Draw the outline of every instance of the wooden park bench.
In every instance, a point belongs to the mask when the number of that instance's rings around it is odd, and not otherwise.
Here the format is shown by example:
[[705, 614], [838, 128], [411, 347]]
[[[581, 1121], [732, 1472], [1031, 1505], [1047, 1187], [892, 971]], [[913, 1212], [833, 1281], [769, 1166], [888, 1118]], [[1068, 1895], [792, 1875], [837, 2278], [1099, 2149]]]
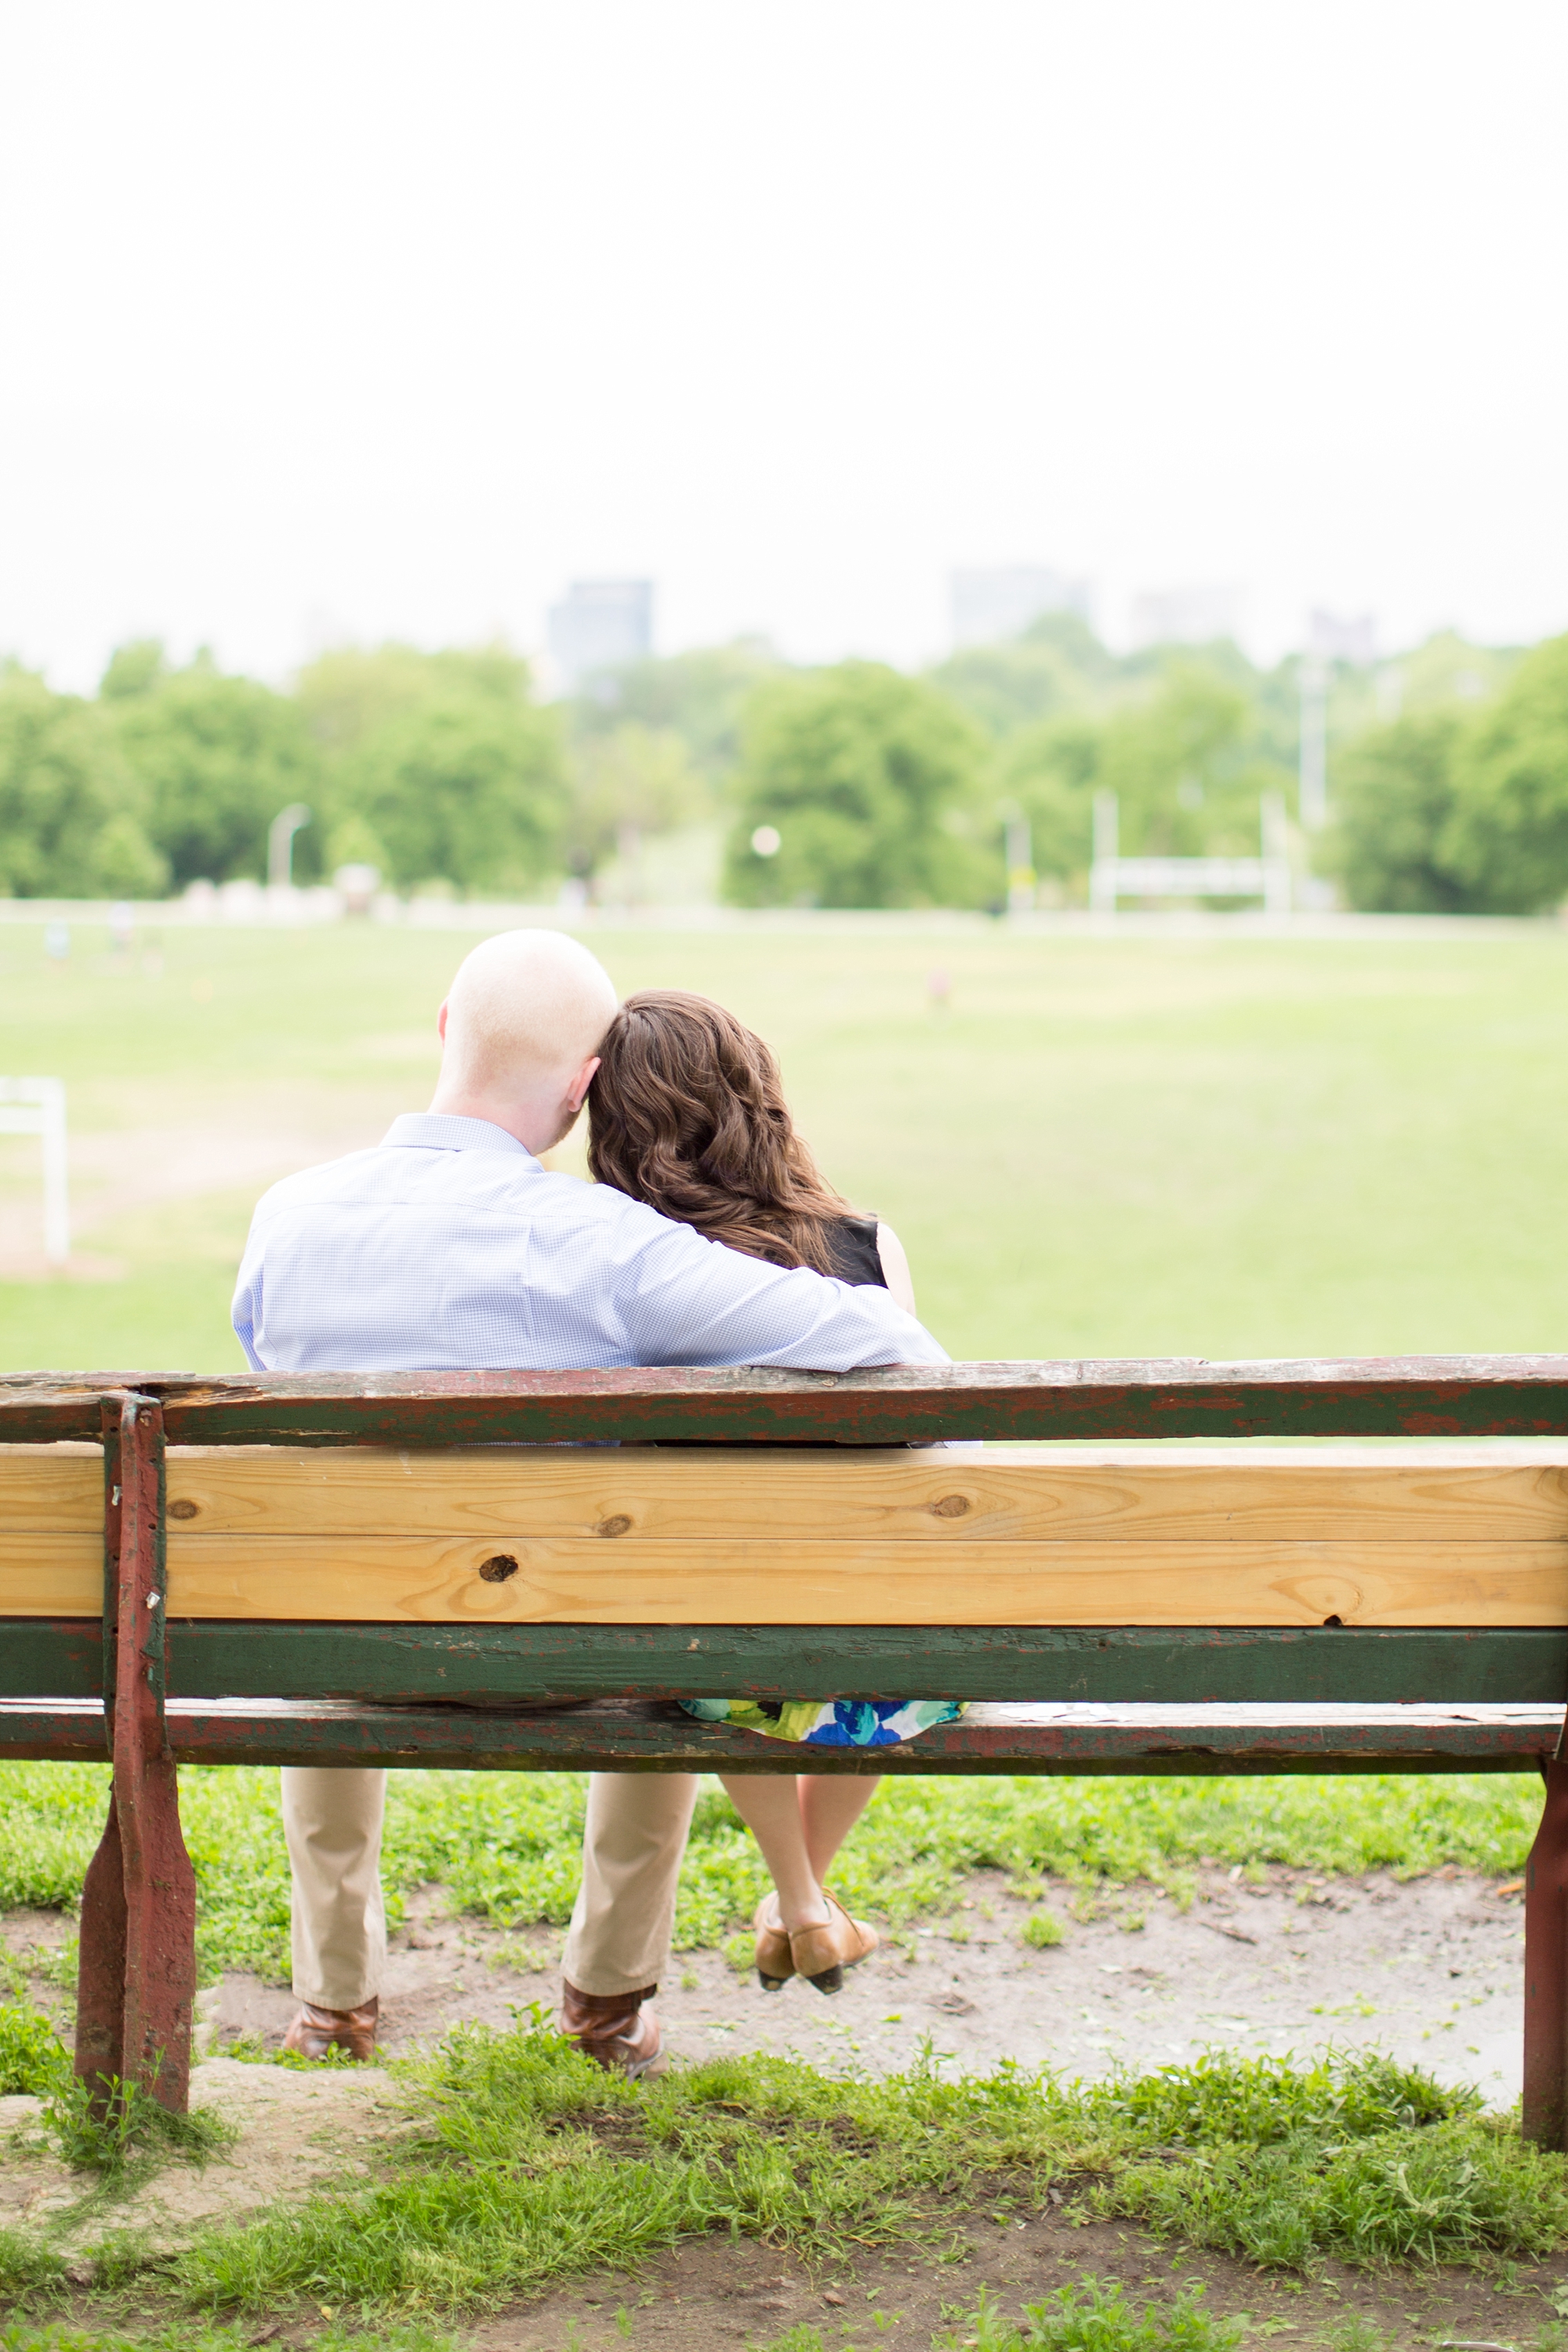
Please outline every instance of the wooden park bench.
[[[1540, 1770], [1547, 1791], [1526, 1889], [1524, 2130], [1543, 2145], [1568, 2144], [1568, 1765], [1558, 1761], [1568, 1689], [1568, 1356], [1266, 1364], [1013, 1363], [843, 1374], [689, 1370], [216, 1379], [98, 1375], [0, 1380], [0, 1756], [113, 1760], [109, 1822], [84, 1885], [76, 2067], [107, 2101], [116, 2077], [184, 2105], [195, 1979], [193, 1876], [178, 1823], [179, 1762], [575, 1769], [1127, 1774]], [[951, 1696], [977, 1702], [964, 1718], [893, 1750], [804, 1748], [687, 1717], [675, 1699], [718, 1696]], [[1419, 1440], [1304, 1449], [1258, 1440]], [[982, 1438], [985, 1453], [909, 1450]], [[1531, 1449], [1434, 1442], [1533, 1438]], [[1195, 1451], [1147, 1440], [1231, 1442]]]

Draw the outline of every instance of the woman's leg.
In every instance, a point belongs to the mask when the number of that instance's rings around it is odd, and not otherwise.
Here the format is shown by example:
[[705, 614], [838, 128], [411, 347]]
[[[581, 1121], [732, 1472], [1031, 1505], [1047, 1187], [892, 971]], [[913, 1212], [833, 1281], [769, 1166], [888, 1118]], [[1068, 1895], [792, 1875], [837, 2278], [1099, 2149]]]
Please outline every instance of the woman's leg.
[[772, 1773], [720, 1775], [731, 1804], [755, 1837], [773, 1878], [777, 1895], [780, 1920], [786, 1934], [826, 1923], [832, 1915], [808, 1853], [803, 1813], [794, 1777]]
[[823, 1885], [842, 1843], [868, 1803], [879, 1784], [879, 1776], [853, 1774], [798, 1775], [796, 1786], [807, 1861], [819, 1885]]

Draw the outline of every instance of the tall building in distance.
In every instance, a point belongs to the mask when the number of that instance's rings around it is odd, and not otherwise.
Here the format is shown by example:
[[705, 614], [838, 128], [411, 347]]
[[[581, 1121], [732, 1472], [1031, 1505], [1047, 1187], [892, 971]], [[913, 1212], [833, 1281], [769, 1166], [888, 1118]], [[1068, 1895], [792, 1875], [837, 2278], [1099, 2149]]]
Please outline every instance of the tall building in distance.
[[1140, 594], [1133, 599], [1131, 615], [1131, 636], [1135, 646], [1166, 644], [1202, 644], [1237, 636], [1244, 597], [1237, 587], [1226, 585], [1191, 585]]
[[1070, 579], [1048, 568], [1020, 566], [954, 570], [950, 576], [952, 644], [955, 649], [994, 643], [1016, 636], [1045, 614], [1066, 610], [1089, 618], [1091, 588], [1087, 581]]
[[651, 655], [654, 583], [648, 580], [580, 580], [571, 583], [563, 598], [549, 609], [548, 646], [563, 693], [575, 694], [595, 676], [647, 658]]

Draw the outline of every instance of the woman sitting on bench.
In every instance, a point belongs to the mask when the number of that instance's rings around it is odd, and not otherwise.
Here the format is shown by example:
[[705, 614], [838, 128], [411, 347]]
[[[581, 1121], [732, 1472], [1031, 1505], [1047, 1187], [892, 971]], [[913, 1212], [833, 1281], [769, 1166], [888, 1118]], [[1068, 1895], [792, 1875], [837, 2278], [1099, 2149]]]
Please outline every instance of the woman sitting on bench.
[[[793, 1125], [773, 1054], [764, 1043], [717, 1003], [686, 992], [649, 991], [629, 997], [612, 1019], [590, 1094], [590, 1166], [595, 1178], [736, 1250], [783, 1266], [809, 1266], [850, 1284], [883, 1286], [912, 1315], [915, 1306], [906, 1256], [889, 1227], [858, 1215], [824, 1181]], [[829, 1864], [879, 1784], [874, 1776], [721, 1774], [731, 1803], [756, 1837], [775, 1884], [754, 1915], [756, 1965], [763, 1989], [777, 1991], [796, 1973], [827, 1994], [840, 1990], [844, 1971], [876, 1949], [876, 1930], [852, 1918], [824, 1885]], [[877, 1747], [897, 1744], [963, 1712], [950, 1700], [766, 1701], [683, 1700], [700, 1718], [741, 1724], [768, 1737], [817, 1745]]]

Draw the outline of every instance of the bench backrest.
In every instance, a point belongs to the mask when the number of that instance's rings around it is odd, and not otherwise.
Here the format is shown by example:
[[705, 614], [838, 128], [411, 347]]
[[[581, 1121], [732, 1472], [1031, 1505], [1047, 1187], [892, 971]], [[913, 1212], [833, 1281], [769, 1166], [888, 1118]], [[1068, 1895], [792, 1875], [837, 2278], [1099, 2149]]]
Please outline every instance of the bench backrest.
[[[127, 1392], [152, 1485], [164, 1486], [145, 1576], [168, 1630], [168, 1686], [202, 1695], [413, 1696], [930, 1691], [931, 1696], [1561, 1699], [1568, 1659], [1568, 1359], [1262, 1366], [999, 1365], [836, 1376], [755, 1371], [402, 1375], [379, 1379], [0, 1382], [0, 1696], [97, 1690], [106, 1631], [106, 1477], [112, 1558], [116, 1450]], [[1434, 1448], [1118, 1452], [1118, 1438], [1352, 1433], [1530, 1436], [1530, 1449]], [[1080, 1451], [910, 1452], [909, 1443], [982, 1437], [1079, 1440]]]

